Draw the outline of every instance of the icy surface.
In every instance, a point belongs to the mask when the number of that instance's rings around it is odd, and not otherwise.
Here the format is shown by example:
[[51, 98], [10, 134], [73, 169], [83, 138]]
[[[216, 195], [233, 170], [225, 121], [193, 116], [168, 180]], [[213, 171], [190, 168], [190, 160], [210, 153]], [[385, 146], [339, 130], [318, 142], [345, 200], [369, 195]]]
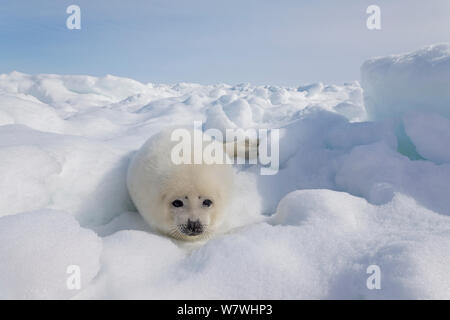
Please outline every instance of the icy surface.
[[407, 135], [411, 138], [417, 150], [424, 158], [437, 163], [450, 163], [450, 119], [434, 113], [418, 113], [414, 112], [404, 116], [403, 121]]
[[[371, 60], [363, 66], [364, 98], [371, 121], [367, 121], [362, 89], [357, 81], [343, 85], [309, 84], [291, 88], [274, 86], [177, 84], [173, 85], [143, 84], [126, 78], [58, 75], [29, 75], [16, 72], [0, 76], [0, 298], [315, 298], [387, 299], [396, 298], [450, 298], [450, 148], [448, 46], [437, 45], [414, 53]], [[237, 182], [234, 200], [226, 210], [232, 230], [201, 245], [175, 242], [150, 230], [137, 213], [127, 194], [125, 176], [130, 156], [151, 136], [167, 126], [192, 125], [194, 120], [202, 120], [205, 128], [280, 128], [280, 171], [274, 176], [260, 176], [258, 166], [239, 166], [235, 168]], [[399, 153], [396, 123], [389, 118], [401, 119], [406, 134], [421, 158], [415, 161]], [[69, 290], [66, 285], [68, 265], [80, 265], [82, 286], [80, 290]], [[369, 290], [366, 285], [369, 265], [378, 265], [381, 271], [381, 290]]]
[[361, 68], [362, 85], [364, 89], [364, 98], [367, 111], [370, 119], [381, 119], [389, 117], [398, 117], [411, 110], [428, 112], [432, 111], [442, 115], [450, 116], [450, 43], [433, 45], [404, 55], [395, 55], [372, 59], [365, 62]]

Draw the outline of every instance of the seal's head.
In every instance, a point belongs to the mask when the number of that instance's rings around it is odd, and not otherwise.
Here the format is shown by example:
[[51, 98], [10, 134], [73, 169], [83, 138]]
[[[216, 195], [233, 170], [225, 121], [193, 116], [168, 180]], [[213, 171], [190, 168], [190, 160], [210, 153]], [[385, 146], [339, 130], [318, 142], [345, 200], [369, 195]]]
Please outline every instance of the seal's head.
[[204, 196], [192, 194], [181, 197], [177, 197], [172, 201], [168, 201], [170, 202], [168, 210], [173, 222], [172, 226], [171, 235], [176, 238], [197, 237], [203, 237], [209, 233], [210, 229], [208, 227], [217, 213], [214, 208], [215, 204], [211, 196]]
[[229, 168], [219, 165], [183, 165], [180, 169], [175, 171], [170, 179], [167, 183], [168, 188], [162, 188], [162, 203], [163, 207], [158, 218], [165, 221], [158, 226], [164, 226], [164, 232], [177, 239], [190, 241], [207, 238], [216, 231], [222, 221], [224, 209], [229, 198], [229, 193], [232, 175], [230, 175]]

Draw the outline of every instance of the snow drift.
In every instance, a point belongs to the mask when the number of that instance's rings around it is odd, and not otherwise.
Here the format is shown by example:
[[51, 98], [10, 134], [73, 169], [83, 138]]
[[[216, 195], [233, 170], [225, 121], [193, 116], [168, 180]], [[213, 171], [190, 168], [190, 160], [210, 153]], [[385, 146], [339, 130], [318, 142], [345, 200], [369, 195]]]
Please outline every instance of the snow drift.
[[[437, 45], [410, 54], [370, 60], [362, 67], [363, 90], [357, 82], [342, 85], [308, 84], [295, 88], [273, 86], [176, 84], [172, 85], [143, 84], [126, 78], [55, 75], [29, 75], [16, 72], [0, 75], [0, 247], [0, 298], [219, 298], [350, 299], [439, 298], [450, 299], [450, 198], [450, 157], [448, 149], [450, 134], [448, 85], [450, 78], [448, 45]], [[136, 212], [127, 194], [125, 176], [130, 157], [148, 138], [168, 125], [192, 125], [194, 120], [202, 120], [205, 128], [280, 128], [280, 171], [275, 176], [260, 176], [257, 166], [236, 166], [238, 189], [228, 212], [236, 228], [200, 246], [182, 245], [151, 231]], [[390, 119], [401, 119], [405, 133], [421, 158], [415, 161], [398, 152], [399, 140], [396, 121]], [[66, 286], [68, 265], [79, 265], [81, 273], [81, 290], [73, 290]], [[366, 285], [369, 265], [379, 265], [382, 277], [380, 290], [369, 290]]]

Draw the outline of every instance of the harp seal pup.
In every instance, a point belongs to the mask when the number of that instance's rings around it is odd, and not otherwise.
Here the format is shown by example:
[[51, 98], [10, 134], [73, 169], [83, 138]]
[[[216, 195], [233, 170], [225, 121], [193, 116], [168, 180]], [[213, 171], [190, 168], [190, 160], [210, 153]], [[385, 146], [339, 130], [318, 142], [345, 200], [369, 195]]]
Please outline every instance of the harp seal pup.
[[[234, 171], [231, 164], [207, 164], [204, 160], [199, 164], [175, 164], [171, 157], [171, 153], [177, 142], [172, 141], [171, 134], [174, 129], [166, 129], [150, 138], [138, 151], [131, 161], [127, 175], [127, 187], [132, 200], [139, 212], [147, 223], [155, 230], [179, 240], [190, 241], [205, 240], [214, 234], [220, 232], [224, 219], [224, 212], [231, 199], [234, 180]], [[230, 152], [225, 143], [213, 140], [210, 144], [221, 144], [215, 146], [223, 148], [226, 159], [231, 161], [239, 147]], [[245, 140], [243, 148], [248, 150], [248, 141]], [[190, 131], [192, 135], [196, 129]]]

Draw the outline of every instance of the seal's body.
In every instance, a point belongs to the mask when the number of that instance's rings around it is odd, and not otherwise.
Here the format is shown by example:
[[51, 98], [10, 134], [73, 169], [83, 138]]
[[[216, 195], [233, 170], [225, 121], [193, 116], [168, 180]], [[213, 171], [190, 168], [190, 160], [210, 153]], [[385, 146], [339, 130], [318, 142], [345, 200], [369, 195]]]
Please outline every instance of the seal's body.
[[[127, 179], [127, 184], [130, 195], [139, 212], [151, 227], [167, 235], [180, 240], [198, 240], [206, 238], [220, 229], [224, 216], [225, 208], [230, 200], [234, 173], [231, 164], [207, 164], [203, 162], [199, 164], [176, 164], [171, 157], [172, 151], [176, 143], [171, 140], [171, 130], [165, 130], [149, 139], [135, 155], [130, 164]], [[219, 144], [224, 145], [220, 142], [212, 142]]]

